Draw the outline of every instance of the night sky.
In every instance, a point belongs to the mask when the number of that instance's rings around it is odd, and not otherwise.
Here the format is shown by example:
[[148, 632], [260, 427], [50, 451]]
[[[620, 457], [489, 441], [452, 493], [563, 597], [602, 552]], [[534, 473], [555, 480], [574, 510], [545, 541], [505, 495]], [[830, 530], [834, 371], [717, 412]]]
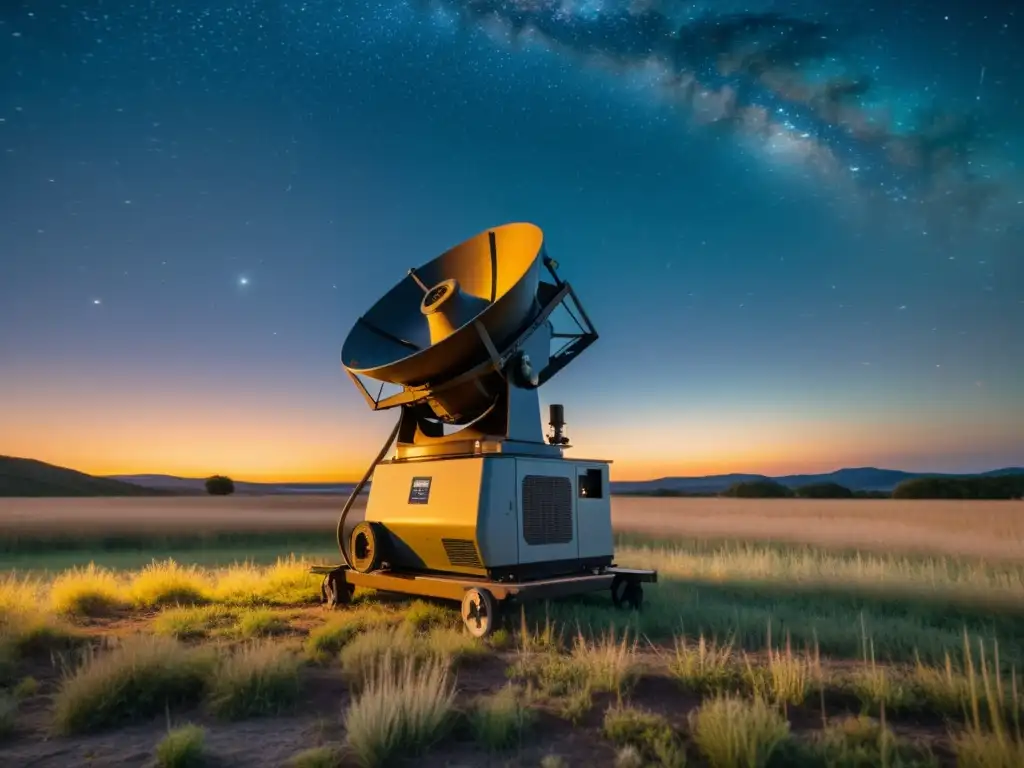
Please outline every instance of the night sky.
[[1007, 0], [874, 2], [672, 2], [613, 0], [265, 0], [150, 2], [71, 0], [65, 4], [4, 2], [0, 8], [0, 451], [99, 473], [230, 474], [239, 479], [349, 479], [362, 474], [398, 413], [371, 413], [340, 367], [340, 348], [354, 320], [407, 271], [481, 230], [510, 221], [534, 221], [602, 337], [540, 392], [545, 403], [563, 402], [575, 455], [613, 459], [615, 479], [737, 471], [779, 473], [871, 465], [925, 471], [972, 471], [1024, 463], [1024, 11]]

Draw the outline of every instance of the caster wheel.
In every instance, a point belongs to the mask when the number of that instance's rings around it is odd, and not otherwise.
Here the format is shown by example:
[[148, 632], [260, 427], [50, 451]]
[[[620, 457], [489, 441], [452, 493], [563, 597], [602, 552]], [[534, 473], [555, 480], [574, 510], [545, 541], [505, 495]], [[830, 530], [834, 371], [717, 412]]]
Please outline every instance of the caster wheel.
[[496, 628], [498, 621], [497, 603], [493, 597], [486, 589], [472, 588], [466, 591], [462, 600], [461, 613], [464, 622], [469, 632], [473, 637], [482, 638], [487, 637]]
[[626, 607], [625, 601], [629, 586], [629, 581], [620, 575], [616, 575], [613, 579], [611, 586], [611, 594], [613, 605], [617, 608], [622, 608]]
[[379, 569], [383, 559], [383, 549], [385, 532], [380, 524], [364, 521], [357, 524], [350, 533], [348, 555], [353, 569], [361, 573], [368, 573]]
[[341, 605], [348, 605], [351, 601], [354, 591], [354, 586], [343, 582], [339, 583], [337, 580], [327, 576], [324, 580], [321, 587], [321, 594], [323, 602], [329, 609], [333, 609]]
[[641, 609], [643, 602], [643, 588], [640, 582], [629, 583], [625, 591], [624, 597], [626, 605], [633, 610], [638, 611]]

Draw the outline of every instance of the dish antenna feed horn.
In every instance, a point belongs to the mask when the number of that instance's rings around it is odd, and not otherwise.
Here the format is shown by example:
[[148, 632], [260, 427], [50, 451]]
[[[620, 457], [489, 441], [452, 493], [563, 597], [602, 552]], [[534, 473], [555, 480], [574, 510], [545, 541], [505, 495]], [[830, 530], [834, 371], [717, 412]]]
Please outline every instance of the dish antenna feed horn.
[[[540, 417], [539, 389], [599, 338], [570, 284], [558, 275], [558, 264], [547, 255], [543, 231], [531, 223], [510, 223], [481, 232], [408, 273], [355, 322], [341, 349], [342, 365], [373, 411], [399, 408], [398, 421], [376, 457], [349, 496], [338, 519], [337, 538], [343, 566], [316, 569], [325, 576], [322, 596], [331, 606], [347, 602], [358, 583], [383, 590], [460, 600], [466, 626], [476, 637], [490, 633], [505, 602], [610, 588], [615, 604], [640, 608], [643, 582], [656, 581], [656, 572], [615, 567], [608, 482], [609, 461], [565, 458], [564, 407], [549, 405], [550, 434], [546, 440]], [[347, 525], [356, 498], [373, 477], [362, 521]], [[556, 329], [555, 320], [570, 321], [567, 329]], [[386, 384], [399, 391], [384, 397]], [[394, 457], [384, 459], [394, 442]]]

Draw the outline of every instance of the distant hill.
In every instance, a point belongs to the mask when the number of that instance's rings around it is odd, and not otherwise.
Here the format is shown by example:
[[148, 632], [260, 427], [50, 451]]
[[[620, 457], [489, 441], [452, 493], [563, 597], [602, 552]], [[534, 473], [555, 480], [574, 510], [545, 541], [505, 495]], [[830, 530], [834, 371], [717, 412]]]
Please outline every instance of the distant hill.
[[[349, 494], [354, 487], [355, 483], [262, 483], [234, 480], [235, 495], [304, 494]], [[107, 476], [107, 479], [168, 491], [179, 494], [206, 494], [205, 485], [205, 478], [185, 478], [176, 476], [159, 474], [140, 474], [136, 475], [121, 475]], [[368, 491], [371, 483], [367, 483], [363, 492]]]
[[[0, 496], [116, 496], [205, 495], [205, 478], [190, 478], [159, 474], [120, 475], [97, 477], [31, 459], [0, 456]], [[1024, 473], [1024, 468], [1003, 468], [975, 474], [916, 473], [871, 467], [841, 469], [825, 474], [790, 475], [777, 477], [740, 473], [693, 477], [669, 477], [646, 481], [611, 482], [611, 493], [618, 495], [716, 495], [741, 482], [772, 481], [792, 489], [813, 484], [835, 483], [857, 493], [881, 492], [888, 493], [905, 480], [924, 478], [954, 478], [991, 477]], [[355, 483], [262, 483], [235, 480], [237, 495], [349, 494]], [[367, 483], [362, 492], [367, 493], [372, 483]]]
[[62, 467], [31, 459], [0, 455], [0, 497], [77, 497], [100, 496], [146, 496], [169, 495], [168, 491], [145, 487], [140, 485], [107, 478], [97, 477]]
[[612, 494], [641, 494], [670, 493], [717, 494], [739, 482], [772, 481], [790, 488], [819, 483], [835, 483], [854, 491], [874, 491], [891, 492], [901, 481], [929, 477], [957, 478], [998, 476], [1024, 473], [1024, 468], [1003, 468], [975, 474], [916, 473], [870, 467], [858, 468], [844, 468], [830, 473], [811, 475], [793, 475], [773, 477], [755, 474], [733, 474], [696, 477], [670, 477], [647, 481], [611, 482]]

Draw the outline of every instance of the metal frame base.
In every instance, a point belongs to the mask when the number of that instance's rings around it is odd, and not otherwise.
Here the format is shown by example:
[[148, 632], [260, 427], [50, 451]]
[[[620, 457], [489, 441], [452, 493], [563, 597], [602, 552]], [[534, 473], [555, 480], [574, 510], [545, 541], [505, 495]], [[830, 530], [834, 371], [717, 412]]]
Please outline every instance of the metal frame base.
[[609, 589], [615, 606], [640, 610], [643, 598], [642, 583], [657, 583], [657, 571], [610, 566], [594, 573], [516, 582], [499, 582], [484, 578], [453, 574], [430, 574], [384, 570], [362, 573], [340, 564], [311, 567], [311, 572], [323, 576], [321, 591], [322, 602], [330, 609], [350, 603], [356, 586], [387, 592], [463, 602], [469, 592], [486, 592], [491, 596], [499, 610], [507, 604], [562, 598]]

